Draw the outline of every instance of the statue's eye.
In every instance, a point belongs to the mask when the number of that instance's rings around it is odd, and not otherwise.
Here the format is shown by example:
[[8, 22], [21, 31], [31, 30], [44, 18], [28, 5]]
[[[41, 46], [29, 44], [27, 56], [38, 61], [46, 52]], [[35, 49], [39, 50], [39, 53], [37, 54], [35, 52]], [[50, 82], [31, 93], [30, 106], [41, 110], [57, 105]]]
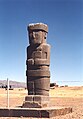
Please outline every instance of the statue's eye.
[[45, 33], [45, 38], [44, 36], [45, 40], [47, 36], [47, 33]]
[[33, 34], [33, 33], [28, 34], [30, 35], [31, 38]]
[[38, 33], [35, 33], [36, 38], [38, 35]]

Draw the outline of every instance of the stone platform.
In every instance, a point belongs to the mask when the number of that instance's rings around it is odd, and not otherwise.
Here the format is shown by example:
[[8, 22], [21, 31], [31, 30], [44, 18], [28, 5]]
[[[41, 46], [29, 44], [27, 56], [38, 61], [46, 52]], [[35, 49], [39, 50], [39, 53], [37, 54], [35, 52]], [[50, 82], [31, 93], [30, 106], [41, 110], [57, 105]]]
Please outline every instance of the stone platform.
[[57, 116], [62, 115], [64, 115], [72, 112], [72, 108], [68, 107], [49, 107], [51, 108], [47, 107], [49, 108], [10, 108], [8, 109], [4, 108], [0, 108], [0, 117], [31, 117], [44, 118], [48, 118]]

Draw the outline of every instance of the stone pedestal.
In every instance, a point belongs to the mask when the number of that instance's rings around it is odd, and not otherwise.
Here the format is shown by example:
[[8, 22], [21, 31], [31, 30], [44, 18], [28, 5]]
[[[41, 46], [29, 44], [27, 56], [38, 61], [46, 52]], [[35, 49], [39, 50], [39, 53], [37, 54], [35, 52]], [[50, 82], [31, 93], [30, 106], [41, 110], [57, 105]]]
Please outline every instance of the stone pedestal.
[[52, 118], [58, 116], [67, 114], [72, 112], [72, 108], [68, 108], [67, 106], [67, 108], [63, 107], [52, 107], [48, 108], [10, 108], [8, 109], [4, 108], [0, 108], [0, 117], [12, 117], [10, 118], [15, 117], [26, 117], [29, 118], [27, 117], [35, 118], [33, 117], [40, 118]]
[[49, 97], [48, 96], [36, 95], [29, 95], [25, 97], [25, 100], [22, 106], [22, 108], [28, 108], [26, 107], [31, 108], [42, 108], [50, 106], [49, 105]]

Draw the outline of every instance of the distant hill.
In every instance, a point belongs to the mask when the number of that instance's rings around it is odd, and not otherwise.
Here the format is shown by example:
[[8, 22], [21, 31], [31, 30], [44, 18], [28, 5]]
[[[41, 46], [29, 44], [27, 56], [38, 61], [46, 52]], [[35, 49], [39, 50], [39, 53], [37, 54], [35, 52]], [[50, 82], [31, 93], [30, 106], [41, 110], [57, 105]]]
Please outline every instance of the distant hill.
[[[24, 82], [19, 82], [10, 80], [9, 83], [10, 86], [11, 84], [11, 88], [26, 88], [26, 83]], [[0, 80], [0, 89], [2, 86], [6, 86], [7, 84], [7, 80]], [[57, 87], [59, 86], [55, 83], [50, 83], [50, 87]]]
[[[12, 88], [26, 88], [26, 83], [22, 82], [12, 81], [10, 79], [9, 84], [9, 86], [10, 84]], [[0, 80], [0, 87], [7, 85], [7, 80]]]

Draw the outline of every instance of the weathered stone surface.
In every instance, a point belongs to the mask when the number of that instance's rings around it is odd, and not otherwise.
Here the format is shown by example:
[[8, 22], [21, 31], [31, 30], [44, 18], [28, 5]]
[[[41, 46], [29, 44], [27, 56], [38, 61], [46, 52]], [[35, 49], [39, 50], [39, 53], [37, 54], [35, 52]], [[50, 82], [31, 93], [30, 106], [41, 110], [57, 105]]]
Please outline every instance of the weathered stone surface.
[[67, 108], [63, 107], [52, 107], [50, 108], [12, 108], [8, 109], [4, 108], [5, 109], [0, 108], [0, 117], [30, 117], [45, 118], [49, 118], [61, 115], [64, 115], [72, 112], [72, 108], [66, 107]]
[[[35, 78], [31, 77], [30, 77], [28, 81], [28, 95], [30, 92], [30, 96], [31, 94], [34, 95], [40, 95], [41, 94], [42, 95], [49, 96], [49, 85], [50, 81], [49, 78], [45, 77], [47, 78], [43, 77], [45, 78], [33, 77]], [[43, 86], [42, 84], [43, 82]], [[40, 80], [37, 80], [38, 79]]]
[[46, 32], [48, 32], [48, 28], [46, 24], [38, 23], [34, 24], [36, 25], [32, 24], [29, 24], [28, 28], [27, 26], [27, 30], [31, 31], [30, 30], [32, 31], [35, 30], [42, 30]]
[[48, 26], [45, 24], [41, 23], [37, 23], [35, 24], [30, 24], [27, 28], [29, 36], [29, 44], [30, 44], [27, 48], [27, 58], [26, 62], [27, 68], [26, 72], [27, 80], [28, 95], [42, 95], [46, 96], [49, 95], [50, 81], [50, 73], [49, 69], [50, 63], [50, 45], [46, 43], [46, 39], [48, 31]]
[[29, 44], [30, 44], [27, 48], [27, 61], [26, 59], [27, 71], [26, 69], [27, 82], [28, 96], [25, 97], [25, 100], [22, 106], [24, 108], [38, 108], [47, 107], [49, 104], [49, 96], [50, 80], [50, 73], [49, 69], [50, 63], [50, 45], [46, 43], [46, 39], [48, 31], [48, 26], [46, 24], [38, 23], [36, 24], [30, 24], [27, 28], [29, 36]]
[[34, 77], [32, 76], [37, 77], [50, 77], [50, 71], [44, 70], [46, 71], [42, 70], [27, 70], [29, 71], [25, 73], [28, 73], [25, 75], [29, 76]]
[[[30, 24], [27, 28], [29, 36], [29, 44], [30, 44], [27, 48], [27, 58], [26, 62], [27, 68], [26, 73], [27, 79], [27, 83], [28, 95], [25, 97], [25, 101], [23, 102], [22, 109], [22, 114], [18, 113], [18, 117], [20, 115], [30, 117], [46, 117], [44, 118], [50, 117], [54, 117], [59, 115], [63, 115], [72, 112], [72, 108], [53, 107], [52, 108], [49, 99], [50, 80], [50, 73], [49, 69], [50, 63], [50, 45], [46, 43], [46, 39], [48, 31], [48, 26], [44, 24], [40, 23], [36, 23], [38, 24]], [[14, 113], [15, 116], [15, 111], [13, 111], [12, 114]], [[20, 110], [19, 111], [20, 113]], [[17, 113], [16, 114], [17, 116]]]
[[23, 105], [23, 108], [28, 108], [26, 107], [31, 108], [43, 108], [48, 106], [48, 101], [47, 103], [45, 102], [39, 103], [38, 101], [34, 102], [29, 101], [25, 101]]
[[26, 107], [31, 108], [41, 108], [49, 106], [49, 105], [48, 101], [49, 103], [49, 97], [48, 96], [36, 95], [29, 95], [25, 97], [25, 100], [22, 107], [24, 108], [28, 108]]

